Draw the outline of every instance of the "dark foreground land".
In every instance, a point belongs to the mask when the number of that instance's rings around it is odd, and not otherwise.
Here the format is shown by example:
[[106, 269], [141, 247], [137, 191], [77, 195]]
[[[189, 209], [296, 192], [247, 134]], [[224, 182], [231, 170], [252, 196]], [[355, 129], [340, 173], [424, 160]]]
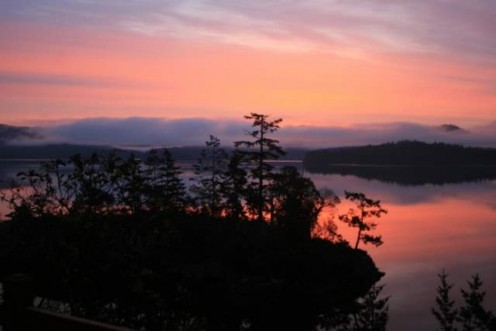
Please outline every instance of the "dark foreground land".
[[22, 272], [33, 278], [35, 292], [41, 299], [44, 307], [114, 324], [151, 330], [176, 330], [187, 326], [188, 330], [238, 330], [244, 325], [249, 330], [290, 329], [307, 330], [321, 324], [332, 324], [341, 311], [350, 312], [356, 309], [355, 300], [366, 293], [382, 275], [366, 252], [320, 239], [294, 242], [283, 233], [264, 223], [249, 221], [234, 222], [227, 219], [214, 219], [181, 215], [172, 216], [143, 214], [131, 216], [67, 217], [48, 216], [37, 218], [24, 217], [0, 224], [0, 258], [2, 276]]

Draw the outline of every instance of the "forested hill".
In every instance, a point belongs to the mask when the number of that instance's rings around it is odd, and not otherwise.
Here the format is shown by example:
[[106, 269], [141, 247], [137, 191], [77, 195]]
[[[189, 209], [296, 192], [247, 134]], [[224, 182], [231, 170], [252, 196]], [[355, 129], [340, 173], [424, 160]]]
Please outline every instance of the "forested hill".
[[[132, 154], [137, 158], [147, 158], [147, 152], [131, 149], [115, 148], [111, 146], [97, 145], [58, 144], [34, 145], [4, 145], [0, 144], [0, 160], [5, 159], [67, 159], [75, 154], [88, 155], [94, 152], [99, 153], [103, 153], [114, 150], [122, 157], [126, 157]], [[175, 160], [182, 161], [197, 161], [204, 146], [185, 146], [183, 147], [174, 147], [168, 148]], [[280, 160], [302, 160], [307, 150], [302, 148], [288, 148], [285, 155]], [[232, 147], [223, 147], [228, 153], [232, 152]]]
[[45, 145], [0, 145], [0, 159], [66, 159], [76, 154], [89, 155], [94, 152], [100, 153], [110, 151], [111, 147], [91, 145], [60, 144], [59, 144], [49, 144]]
[[304, 159], [305, 165], [310, 167], [320, 165], [417, 165], [430, 166], [437, 165], [482, 166], [487, 165], [496, 166], [496, 149], [488, 148], [467, 147], [442, 143], [426, 143], [418, 141], [400, 141], [400, 142], [354, 147], [348, 147], [321, 149], [307, 152]]

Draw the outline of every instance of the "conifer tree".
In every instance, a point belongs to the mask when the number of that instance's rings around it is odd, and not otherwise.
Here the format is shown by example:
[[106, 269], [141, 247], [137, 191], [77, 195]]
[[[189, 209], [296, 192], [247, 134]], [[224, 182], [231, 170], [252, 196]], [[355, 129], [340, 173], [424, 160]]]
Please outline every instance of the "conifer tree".
[[439, 276], [441, 283], [437, 290], [438, 294], [436, 298], [436, 303], [437, 309], [433, 307], [432, 311], [440, 326], [440, 331], [455, 331], [459, 330], [466, 331], [491, 331], [496, 330], [496, 318], [493, 312], [489, 311], [483, 306], [486, 293], [482, 289], [483, 283], [478, 274], [473, 275], [471, 280], [467, 282], [469, 287], [467, 290], [461, 289], [462, 297], [464, 301], [464, 305], [458, 309], [454, 308], [454, 301], [450, 299], [449, 292], [453, 285], [447, 283], [447, 274], [443, 271]]
[[222, 192], [224, 197], [224, 204], [223, 208], [228, 218], [236, 221], [245, 218], [243, 199], [245, 195], [247, 179], [246, 178], [247, 172], [241, 167], [242, 157], [239, 150], [235, 149], [230, 156], [226, 171], [223, 176]]
[[147, 183], [146, 194], [146, 201], [148, 208], [154, 211], [169, 212], [174, 213], [182, 211], [185, 207], [187, 198], [185, 186], [181, 178], [181, 172], [180, 167], [176, 165], [169, 150], [165, 148], [161, 154], [156, 150], [152, 150], [149, 154], [145, 162]]
[[222, 211], [222, 205], [223, 177], [227, 167], [228, 155], [221, 146], [219, 138], [210, 134], [209, 140], [205, 142], [206, 148], [202, 149], [200, 157], [194, 167], [195, 177], [192, 179], [196, 182], [190, 189], [194, 193], [201, 212], [214, 217], [220, 216]]
[[483, 305], [486, 293], [482, 289], [483, 282], [481, 280], [478, 274], [472, 275], [472, 280], [468, 282], [469, 290], [460, 289], [465, 303], [460, 309], [459, 314], [459, 319], [462, 324], [462, 331], [468, 331], [478, 330], [483, 331], [490, 331], [495, 330], [495, 318], [493, 314], [485, 309]]
[[354, 316], [355, 326], [355, 330], [372, 331], [385, 331], [388, 321], [389, 297], [381, 298], [379, 296], [383, 289], [384, 285], [375, 286], [375, 284], [364, 297], [359, 300], [360, 308], [359, 312]]
[[143, 172], [141, 160], [136, 158], [132, 153], [127, 159], [123, 160], [117, 164], [114, 183], [118, 185], [115, 193], [117, 196], [117, 203], [124, 212], [128, 212], [135, 214], [139, 212], [143, 209], [144, 201], [144, 197], [143, 193], [145, 189], [145, 175]]
[[278, 119], [271, 121], [268, 120], [269, 115], [254, 113], [244, 116], [244, 118], [253, 121], [252, 126], [253, 130], [246, 133], [252, 140], [235, 141], [235, 147], [240, 148], [244, 161], [249, 164], [251, 181], [247, 193], [246, 199], [250, 211], [256, 219], [260, 221], [264, 220], [264, 213], [267, 209], [268, 185], [271, 178], [273, 167], [268, 161], [277, 159], [281, 156], [285, 154], [282, 148], [278, 145], [279, 141], [268, 136], [274, 133], [279, 129], [282, 119]]
[[437, 289], [438, 296], [436, 298], [436, 303], [437, 309], [432, 307], [432, 312], [435, 317], [440, 325], [441, 331], [456, 331], [457, 329], [455, 326], [456, 321], [458, 312], [454, 307], [455, 302], [450, 298], [450, 292], [453, 286], [452, 284], [448, 284], [447, 278], [448, 274], [447, 275], [444, 270], [438, 276], [440, 280], [440, 284]]

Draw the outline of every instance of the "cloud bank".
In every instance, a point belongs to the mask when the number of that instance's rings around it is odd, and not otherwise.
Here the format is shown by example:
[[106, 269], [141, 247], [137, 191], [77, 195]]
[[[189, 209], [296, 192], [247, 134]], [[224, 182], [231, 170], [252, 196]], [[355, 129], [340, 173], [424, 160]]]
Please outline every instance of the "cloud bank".
[[[138, 145], [153, 146], [181, 146], [202, 145], [208, 138], [210, 134], [219, 137], [224, 145], [231, 145], [234, 141], [246, 139], [246, 132], [251, 129], [249, 121], [217, 120], [199, 118], [177, 119], [166, 120], [157, 118], [145, 118], [135, 117], [123, 119], [97, 118], [80, 120], [72, 123], [43, 128], [44, 143], [53, 142], [64, 142], [82, 144], [96, 144], [120, 146]], [[327, 126], [283, 126], [274, 136], [284, 146], [313, 148], [375, 144], [408, 139], [430, 142], [441, 142], [461, 144], [471, 146], [496, 147], [496, 122], [487, 125], [454, 132], [447, 132], [436, 126], [431, 126], [412, 123], [381, 123], [356, 125], [347, 127]]]

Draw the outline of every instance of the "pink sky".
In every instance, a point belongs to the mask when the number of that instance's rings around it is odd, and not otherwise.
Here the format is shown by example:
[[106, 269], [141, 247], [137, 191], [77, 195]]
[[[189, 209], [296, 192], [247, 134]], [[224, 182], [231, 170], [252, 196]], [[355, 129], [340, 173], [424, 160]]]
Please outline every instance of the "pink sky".
[[97, 1], [34, 0], [8, 3], [0, 16], [0, 123], [27, 124], [73, 120], [91, 117], [124, 118], [128, 117], [240, 119], [246, 112], [263, 112], [284, 118], [288, 125], [350, 125], [369, 122], [418, 122], [426, 124], [456, 123], [463, 126], [487, 123], [496, 120], [496, 49], [493, 39], [496, 25], [491, 18], [496, 12], [496, 3], [457, 1], [452, 2], [426, 1], [418, 4], [392, 1], [290, 1], [267, 3], [216, 1], [174, 1], [167, 3], [155, 0], [137, 2]]

